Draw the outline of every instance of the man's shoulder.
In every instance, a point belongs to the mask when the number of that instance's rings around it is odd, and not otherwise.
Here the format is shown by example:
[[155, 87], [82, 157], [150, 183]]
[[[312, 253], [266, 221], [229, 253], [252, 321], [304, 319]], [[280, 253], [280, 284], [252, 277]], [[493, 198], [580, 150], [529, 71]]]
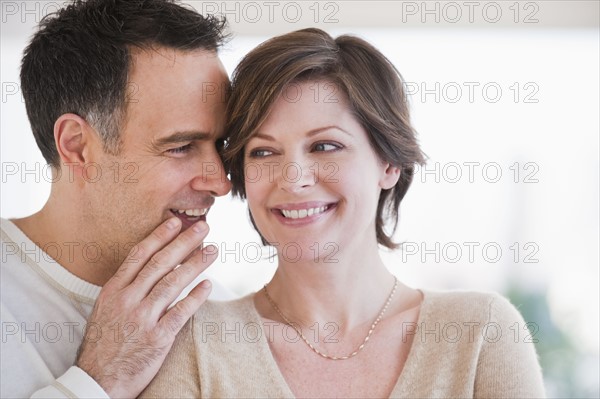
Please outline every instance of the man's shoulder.
[[[9, 243], [16, 243], [17, 239], [16, 240], [15, 233], [21, 232], [20, 231], [13, 222], [8, 219], [4, 218], [0, 218], [0, 240], [3, 246], [3, 253], [6, 245]], [[1, 258], [4, 260], [4, 257]]]
[[12, 292], [21, 290], [20, 284], [28, 285], [35, 281], [37, 277], [27, 265], [28, 258], [23, 251], [33, 250], [33, 248], [25, 248], [23, 240], [21, 236], [23, 233], [8, 219], [0, 218], [0, 233], [1, 259], [0, 263], [2, 279], [2, 301]]
[[[37, 257], [41, 252], [38, 248], [10, 219], [0, 218], [0, 228], [1, 260], [2, 268], [6, 264], [22, 264], [26, 263], [27, 259], [33, 256], [33, 258]], [[33, 255], [28, 257], [27, 254]]]

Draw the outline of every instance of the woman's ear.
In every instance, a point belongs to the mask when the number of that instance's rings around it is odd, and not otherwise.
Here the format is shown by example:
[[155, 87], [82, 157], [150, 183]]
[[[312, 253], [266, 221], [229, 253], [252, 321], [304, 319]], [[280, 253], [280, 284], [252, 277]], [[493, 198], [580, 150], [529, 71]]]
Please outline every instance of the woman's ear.
[[398, 181], [400, 177], [401, 172], [401, 168], [392, 165], [388, 163], [385, 163], [382, 175], [380, 180], [379, 185], [382, 189], [389, 189], [395, 186]]

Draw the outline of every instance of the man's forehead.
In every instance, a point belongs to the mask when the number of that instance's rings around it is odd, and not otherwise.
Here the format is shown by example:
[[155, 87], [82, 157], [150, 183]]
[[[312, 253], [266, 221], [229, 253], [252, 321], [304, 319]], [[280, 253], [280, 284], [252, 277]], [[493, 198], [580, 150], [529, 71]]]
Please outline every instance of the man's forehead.
[[131, 47], [130, 52], [130, 56], [129, 75], [135, 75], [141, 72], [157, 70], [163, 70], [176, 69], [189, 64], [197, 65], [202, 64], [202, 68], [195, 72], [205, 75], [214, 75], [215, 78], [228, 80], [227, 74], [216, 51], [203, 49], [182, 50], [166, 47], [151, 46], [142, 48], [138, 47]]
[[220, 133], [225, 117], [225, 106], [230, 83], [222, 65], [215, 52], [209, 52], [205, 50], [191, 51], [182, 51], [162, 48], [154, 49], [135, 49], [136, 60], [129, 76], [127, 99], [125, 114], [127, 128], [124, 135], [134, 134], [150, 140], [164, 142], [167, 138], [170, 142], [187, 141], [180, 138], [192, 133], [200, 139]]
[[169, 47], [152, 45], [142, 47], [132, 46], [128, 48], [132, 67], [141, 63], [147, 63], [151, 65], [172, 66], [176, 64], [180, 60], [182, 56], [190, 57], [198, 59], [211, 60], [219, 61], [217, 52], [213, 50], [201, 49], [203, 48], [195, 49], [183, 50]]

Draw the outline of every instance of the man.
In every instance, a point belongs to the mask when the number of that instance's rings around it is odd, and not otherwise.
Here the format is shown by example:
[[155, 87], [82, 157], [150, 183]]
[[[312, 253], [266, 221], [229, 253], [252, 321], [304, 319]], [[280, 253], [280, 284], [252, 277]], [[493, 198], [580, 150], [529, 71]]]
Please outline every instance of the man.
[[216, 52], [223, 39], [223, 21], [202, 15], [167, 0], [90, 0], [75, 2], [42, 21], [23, 57], [21, 79], [28, 115], [37, 144], [54, 172], [50, 198], [40, 212], [22, 219], [2, 220], [1, 318], [2, 322], [2, 397], [133, 397], [139, 394], [159, 369], [178, 331], [207, 298], [212, 284], [204, 280], [184, 299], [169, 307], [183, 290], [216, 258], [216, 247], [199, 248], [209, 229], [205, 218], [215, 198], [231, 190], [218, 153], [224, 122], [224, 93], [229, 81]]

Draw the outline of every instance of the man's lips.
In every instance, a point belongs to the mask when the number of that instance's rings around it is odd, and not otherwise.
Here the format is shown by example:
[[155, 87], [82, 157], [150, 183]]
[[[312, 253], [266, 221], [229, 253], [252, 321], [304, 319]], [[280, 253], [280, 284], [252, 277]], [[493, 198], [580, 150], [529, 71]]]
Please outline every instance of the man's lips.
[[205, 216], [210, 208], [192, 208], [190, 209], [170, 209], [172, 213], [176, 214], [177, 215], [184, 215], [188, 217], [192, 217]]
[[206, 216], [210, 208], [200, 208], [178, 209], [170, 209], [171, 213], [182, 221], [182, 225], [184, 229], [189, 227], [195, 223], [201, 220], [206, 221]]

